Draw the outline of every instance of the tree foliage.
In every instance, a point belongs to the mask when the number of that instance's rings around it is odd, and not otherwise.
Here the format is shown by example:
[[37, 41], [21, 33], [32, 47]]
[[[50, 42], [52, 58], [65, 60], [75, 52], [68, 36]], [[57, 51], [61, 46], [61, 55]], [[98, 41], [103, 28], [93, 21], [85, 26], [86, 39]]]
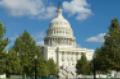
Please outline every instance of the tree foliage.
[[48, 70], [46, 61], [45, 61], [42, 59], [41, 58], [39, 62], [38, 60], [37, 71], [38, 75], [42, 77], [42, 76], [45, 77], [43, 76], [48, 76], [49, 71]]
[[50, 75], [57, 75], [59, 70], [58, 69], [57, 63], [56, 65], [53, 59], [49, 59], [47, 62], [47, 65], [49, 72]]
[[120, 58], [120, 27], [119, 23], [117, 19], [113, 19], [109, 28], [109, 29], [104, 38], [105, 38], [105, 42], [104, 43], [102, 47], [101, 45], [101, 48], [96, 49], [95, 58], [95, 62], [97, 71], [104, 72], [108, 72], [112, 70], [120, 71], [120, 60], [119, 62]]
[[3, 53], [5, 48], [6, 47], [8, 43], [8, 39], [4, 37], [5, 33], [5, 28], [3, 24], [3, 23], [0, 22], [0, 53]]
[[5, 33], [5, 28], [3, 24], [3, 23], [0, 22], [0, 73], [5, 73], [6, 71], [6, 62], [5, 64], [6, 60], [6, 56], [5, 49], [8, 43], [8, 39], [4, 37]]
[[7, 57], [6, 66], [7, 72], [9, 75], [12, 74], [22, 74], [20, 73], [21, 71], [21, 67], [20, 60], [17, 54], [14, 50], [10, 50], [8, 54], [7, 53]]
[[88, 60], [87, 62], [87, 59], [84, 53], [83, 55], [82, 53], [81, 58], [81, 59], [77, 61], [76, 68], [76, 73], [78, 74], [82, 74], [87, 75], [85, 74], [90, 74], [90, 64]]
[[20, 59], [20, 63], [22, 68], [22, 74], [25, 74], [30, 75], [31, 70], [32, 66], [32, 62], [34, 61], [34, 57], [35, 55], [40, 56], [41, 56], [39, 50], [39, 49], [36, 45], [35, 41], [33, 39], [27, 31], [24, 31], [22, 35], [21, 35], [17, 38], [13, 47], [13, 51], [14, 49], [15, 53], [16, 51]]
[[[37, 74], [36, 72], [37, 76], [47, 76], [48, 74], [47, 64], [46, 63], [44, 59], [41, 55], [39, 47], [37, 46], [34, 40], [31, 36], [27, 31], [24, 31], [22, 35], [17, 38], [13, 47], [13, 51], [14, 49], [17, 53], [20, 59], [20, 63], [22, 68], [21, 67], [22, 73], [23, 74], [25, 74], [31, 76], [29, 75], [34, 75], [35, 71], [35, 68], [37, 68]], [[37, 60], [33, 57], [37, 56]], [[34, 65], [37, 64], [36, 66]]]

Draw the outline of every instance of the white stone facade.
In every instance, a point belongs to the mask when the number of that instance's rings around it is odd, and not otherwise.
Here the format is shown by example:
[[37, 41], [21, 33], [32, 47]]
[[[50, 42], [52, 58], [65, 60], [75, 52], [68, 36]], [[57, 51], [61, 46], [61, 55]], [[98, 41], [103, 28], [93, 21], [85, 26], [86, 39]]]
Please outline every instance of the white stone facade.
[[60, 77], [64, 78], [69, 75], [69, 77], [73, 77], [75, 74], [75, 67], [78, 59], [80, 59], [82, 53], [84, 53], [89, 61], [90, 59], [91, 61], [93, 54], [94, 51], [90, 49], [82, 48], [77, 47], [74, 35], [70, 24], [62, 15], [62, 9], [60, 8], [58, 8], [57, 12], [57, 16], [51, 21], [49, 27], [47, 31], [46, 37], [44, 39], [44, 45], [42, 49], [43, 55], [46, 60], [50, 59], [51, 58], [57, 63], [60, 69], [60, 74], [59, 72]]

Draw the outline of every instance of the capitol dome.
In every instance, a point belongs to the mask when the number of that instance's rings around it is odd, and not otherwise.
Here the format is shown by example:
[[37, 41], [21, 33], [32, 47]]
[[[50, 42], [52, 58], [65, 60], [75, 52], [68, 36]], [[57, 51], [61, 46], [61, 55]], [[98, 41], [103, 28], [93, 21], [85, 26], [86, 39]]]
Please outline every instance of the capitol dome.
[[57, 11], [57, 16], [54, 18], [53, 19], [50, 23], [49, 27], [47, 31], [47, 34], [44, 40], [45, 45], [52, 46], [75, 46], [76, 44], [72, 29], [70, 23], [63, 17], [62, 13], [62, 9], [59, 7]]

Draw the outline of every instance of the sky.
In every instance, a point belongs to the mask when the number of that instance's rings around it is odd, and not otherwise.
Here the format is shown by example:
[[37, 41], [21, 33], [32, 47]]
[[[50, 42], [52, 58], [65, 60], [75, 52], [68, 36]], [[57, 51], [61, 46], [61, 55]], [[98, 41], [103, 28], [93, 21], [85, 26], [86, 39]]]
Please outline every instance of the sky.
[[[120, 0], [62, 0], [62, 4], [63, 14], [64, 16], [70, 23], [74, 32], [78, 46], [91, 49], [95, 49], [101, 46], [104, 42], [104, 36], [107, 32], [110, 25], [111, 20], [114, 18], [118, 18], [119, 21], [120, 19], [120, 8], [119, 10], [120, 4]], [[26, 30], [32, 35], [35, 40], [39, 45], [43, 44], [43, 40], [45, 36], [46, 32], [47, 28], [48, 29], [50, 21], [55, 17], [56, 13], [57, 6], [60, 0], [0, 0], [0, 22], [1, 20], [4, 24], [6, 29], [6, 33], [5, 37], [8, 37], [10, 41], [9, 45], [7, 46], [11, 47], [13, 45], [16, 38], [17, 37], [22, 34], [24, 30]]]

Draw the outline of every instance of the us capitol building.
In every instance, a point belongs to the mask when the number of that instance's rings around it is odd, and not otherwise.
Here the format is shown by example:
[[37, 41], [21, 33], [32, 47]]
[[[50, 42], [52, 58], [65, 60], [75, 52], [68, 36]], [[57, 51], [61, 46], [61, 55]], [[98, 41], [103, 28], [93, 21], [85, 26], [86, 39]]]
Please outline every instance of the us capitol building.
[[59, 68], [59, 75], [61, 79], [68, 77], [69, 78], [74, 78], [76, 74], [76, 69], [75, 67], [78, 59], [80, 59], [82, 53], [84, 53], [89, 61], [90, 59], [91, 61], [93, 54], [94, 51], [90, 49], [83, 48], [79, 48], [76, 43], [75, 37], [74, 36], [73, 31], [69, 22], [63, 17], [62, 12], [62, 8], [59, 7], [57, 10], [57, 16], [51, 21], [45, 37], [44, 40], [44, 45], [40, 47], [42, 47], [42, 53], [45, 59], [47, 60], [51, 58], [55, 61], [54, 62], [58, 64]]

